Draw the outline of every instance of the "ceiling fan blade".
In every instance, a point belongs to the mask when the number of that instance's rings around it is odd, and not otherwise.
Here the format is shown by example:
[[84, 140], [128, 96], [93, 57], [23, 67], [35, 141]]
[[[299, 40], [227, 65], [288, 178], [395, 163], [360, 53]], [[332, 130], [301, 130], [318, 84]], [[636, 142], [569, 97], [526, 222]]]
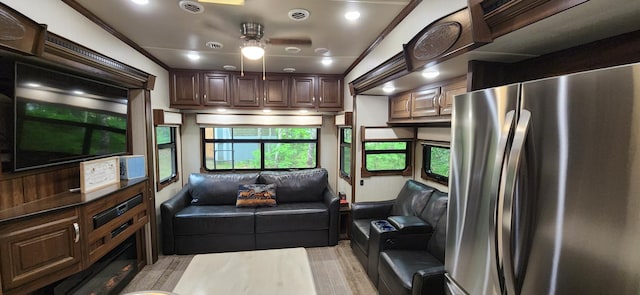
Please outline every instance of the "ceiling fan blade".
[[312, 43], [311, 39], [297, 38], [271, 38], [266, 40], [267, 44], [276, 45], [304, 45], [308, 46], [312, 45]]

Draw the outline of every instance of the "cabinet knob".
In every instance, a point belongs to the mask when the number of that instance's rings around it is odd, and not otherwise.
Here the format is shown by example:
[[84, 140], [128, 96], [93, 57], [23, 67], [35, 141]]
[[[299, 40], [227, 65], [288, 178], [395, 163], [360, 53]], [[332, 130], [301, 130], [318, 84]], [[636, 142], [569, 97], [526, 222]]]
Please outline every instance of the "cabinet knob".
[[203, 96], [203, 100], [204, 98], [206, 101], [207, 97], [207, 95], [206, 92]]
[[79, 242], [80, 237], [80, 233], [79, 224], [74, 222], [73, 224], [74, 232], [75, 230], [75, 235], [74, 242], [77, 243]]

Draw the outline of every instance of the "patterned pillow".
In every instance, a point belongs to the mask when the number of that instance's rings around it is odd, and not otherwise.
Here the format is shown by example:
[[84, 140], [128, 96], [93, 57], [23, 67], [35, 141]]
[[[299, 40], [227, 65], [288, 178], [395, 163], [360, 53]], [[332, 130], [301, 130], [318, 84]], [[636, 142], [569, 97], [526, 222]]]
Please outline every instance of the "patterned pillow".
[[276, 184], [241, 184], [238, 188], [238, 192], [237, 196], [236, 207], [247, 207], [270, 206], [272, 207], [277, 205], [276, 200]]

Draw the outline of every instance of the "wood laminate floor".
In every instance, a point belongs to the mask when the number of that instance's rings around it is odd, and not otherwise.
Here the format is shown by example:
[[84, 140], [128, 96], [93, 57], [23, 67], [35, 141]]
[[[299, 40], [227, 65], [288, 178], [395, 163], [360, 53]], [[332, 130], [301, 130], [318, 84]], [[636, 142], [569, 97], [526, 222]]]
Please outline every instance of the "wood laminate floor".
[[[341, 240], [337, 246], [327, 247], [306, 248], [316, 288], [317, 295], [365, 295], [376, 294], [377, 291], [367, 276], [365, 271], [353, 254], [348, 240]], [[137, 291], [146, 290], [172, 291], [192, 259], [194, 255], [171, 255], [169, 256], [160, 256], [158, 262], [141, 270], [120, 294]]]

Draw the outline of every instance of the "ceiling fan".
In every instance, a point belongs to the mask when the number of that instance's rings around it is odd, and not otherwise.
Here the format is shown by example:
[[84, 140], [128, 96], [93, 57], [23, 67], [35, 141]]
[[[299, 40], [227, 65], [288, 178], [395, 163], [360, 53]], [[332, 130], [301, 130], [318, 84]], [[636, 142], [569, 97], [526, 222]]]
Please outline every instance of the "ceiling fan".
[[254, 22], [245, 22], [241, 24], [241, 39], [243, 39], [243, 44], [241, 48], [242, 54], [249, 59], [254, 60], [261, 58], [264, 54], [264, 47], [266, 44], [279, 45], [295, 45], [310, 46], [312, 43], [309, 38], [267, 38], [263, 39], [264, 35], [264, 27], [262, 24]]

